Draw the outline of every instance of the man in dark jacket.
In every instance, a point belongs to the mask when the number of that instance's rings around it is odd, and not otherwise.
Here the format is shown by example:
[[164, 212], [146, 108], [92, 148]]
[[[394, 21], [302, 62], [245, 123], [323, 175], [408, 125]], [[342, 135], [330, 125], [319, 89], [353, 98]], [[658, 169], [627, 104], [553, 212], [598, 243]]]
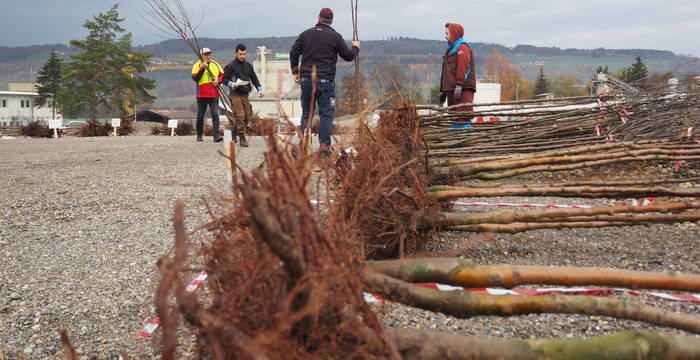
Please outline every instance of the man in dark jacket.
[[[476, 78], [473, 54], [471, 45], [463, 39], [464, 34], [464, 30], [461, 25], [453, 23], [447, 23], [445, 27], [445, 37], [448, 42], [448, 47], [444, 56], [441, 80], [441, 103], [446, 99], [449, 106], [460, 104], [472, 104], [476, 90]], [[456, 109], [463, 112], [473, 111], [473, 107], [466, 106]], [[465, 118], [459, 122], [469, 123], [472, 118]]]
[[248, 143], [245, 134], [252, 115], [252, 110], [249, 98], [249, 94], [252, 90], [251, 83], [256, 89], [261, 97], [264, 95], [264, 90], [260, 83], [252, 65], [246, 61], [247, 52], [244, 44], [237, 44], [235, 52], [235, 59], [225, 66], [224, 70], [223, 81], [231, 90], [229, 95], [235, 120], [235, 124], [233, 124], [234, 138], [238, 135], [239, 139], [239, 144], [243, 147], [247, 147]]
[[[360, 41], [352, 41], [352, 48], [348, 48], [341, 35], [330, 26], [333, 20], [333, 13], [331, 9], [325, 8], [319, 12], [318, 23], [313, 27], [301, 33], [292, 47], [290, 54], [291, 69], [297, 83], [301, 84], [301, 95], [302, 109], [301, 130], [303, 135], [308, 125], [309, 113], [313, 114], [313, 106], [311, 102], [312, 92], [312, 85], [311, 81], [312, 69], [316, 67], [316, 91], [314, 95], [319, 111], [320, 119], [318, 135], [321, 146], [321, 156], [326, 157], [330, 155], [331, 135], [335, 102], [335, 76], [338, 55], [347, 61], [352, 61], [359, 54]], [[299, 66], [299, 59], [301, 55], [301, 66]]]

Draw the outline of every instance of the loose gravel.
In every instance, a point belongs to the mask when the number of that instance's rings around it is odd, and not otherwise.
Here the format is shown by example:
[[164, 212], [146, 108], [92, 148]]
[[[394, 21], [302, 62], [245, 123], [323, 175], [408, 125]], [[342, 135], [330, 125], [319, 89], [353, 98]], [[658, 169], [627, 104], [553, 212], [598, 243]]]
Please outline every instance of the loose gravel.
[[[172, 212], [176, 199], [186, 199], [187, 226], [192, 229], [209, 218], [200, 198], [215, 190], [225, 194], [228, 188], [224, 157], [217, 153], [224, 147], [207, 136], [204, 143], [196, 143], [194, 137], [133, 136], [116, 138], [24, 139], [0, 140], [0, 264], [0, 359], [18, 354], [30, 359], [62, 358], [57, 329], [65, 327], [82, 358], [116, 359], [122, 349], [137, 358], [154, 357], [154, 347], [150, 340], [136, 339], [134, 334], [154, 315], [152, 305], [157, 279], [156, 261], [169, 251], [173, 243]], [[263, 142], [262, 138], [251, 138], [251, 147], [238, 151], [238, 161], [247, 169], [253, 168], [262, 162]]]
[[[210, 218], [201, 199], [214, 191], [225, 195], [228, 189], [224, 160], [218, 152], [224, 148], [205, 137], [205, 143], [196, 143], [193, 137], [132, 136], [115, 138], [26, 139], [0, 140], [0, 319], [0, 358], [62, 359], [57, 329], [66, 328], [82, 359], [117, 359], [121, 350], [136, 358], [158, 358], [154, 340], [135, 339], [136, 332], [154, 315], [152, 304], [158, 278], [156, 263], [173, 245], [172, 210], [176, 199], [186, 199], [187, 226], [191, 230]], [[435, 252], [451, 252], [477, 264], [523, 264], [612, 267], [644, 270], [700, 273], [700, 229], [695, 223], [603, 229], [540, 230], [520, 234], [488, 236], [443, 232], [429, 248]], [[506, 318], [480, 317], [464, 320], [396, 304], [385, 303], [374, 305], [386, 326], [434, 329], [490, 338], [541, 338], [595, 336], [631, 329], [673, 331], [610, 318], [563, 315], [534, 315]], [[539, 198], [493, 198], [480, 201], [605, 205], [618, 202], [583, 199]], [[262, 138], [253, 137], [249, 148], [238, 150], [238, 160], [244, 168], [251, 169], [261, 164], [264, 145]], [[699, 305], [623, 295], [616, 296], [694, 315], [700, 314]], [[486, 208], [469, 208], [465, 211], [486, 211]]]

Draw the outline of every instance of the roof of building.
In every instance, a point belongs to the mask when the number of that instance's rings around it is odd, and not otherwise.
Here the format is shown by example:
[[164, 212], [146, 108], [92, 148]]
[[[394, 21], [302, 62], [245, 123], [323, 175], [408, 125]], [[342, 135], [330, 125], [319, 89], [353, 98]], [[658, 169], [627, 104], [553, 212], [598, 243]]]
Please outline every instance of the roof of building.
[[39, 94], [35, 92], [16, 91], [0, 91], [0, 95], [29, 95], [38, 96]]

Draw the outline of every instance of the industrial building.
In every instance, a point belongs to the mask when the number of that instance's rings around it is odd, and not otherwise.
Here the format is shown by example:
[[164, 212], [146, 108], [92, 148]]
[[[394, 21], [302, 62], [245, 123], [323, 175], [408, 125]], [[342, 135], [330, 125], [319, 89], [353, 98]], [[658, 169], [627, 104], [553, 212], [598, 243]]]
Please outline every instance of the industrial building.
[[275, 99], [278, 93], [280, 100], [279, 105], [287, 116], [292, 117], [301, 117], [301, 104], [300, 100], [301, 94], [300, 86], [296, 84], [290, 69], [290, 65], [287, 53], [281, 54], [275, 54], [275, 60], [269, 60], [268, 57], [274, 54], [264, 46], [258, 46], [257, 59], [253, 62], [253, 66], [256, 73], [261, 84], [265, 89], [265, 97], [260, 98], [255, 92], [251, 94], [250, 99], [253, 111], [258, 113], [262, 117], [279, 117], [278, 105]]

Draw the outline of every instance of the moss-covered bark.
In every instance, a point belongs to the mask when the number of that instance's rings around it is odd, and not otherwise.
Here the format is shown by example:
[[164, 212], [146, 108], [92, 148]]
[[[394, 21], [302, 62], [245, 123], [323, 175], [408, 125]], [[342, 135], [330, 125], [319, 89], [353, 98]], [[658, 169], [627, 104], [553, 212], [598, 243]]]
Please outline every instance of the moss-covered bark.
[[542, 340], [501, 340], [466, 337], [454, 334], [405, 329], [386, 329], [387, 337], [396, 344], [403, 359], [419, 359], [423, 360], [436, 359], [444, 360], [453, 359], [496, 360], [516, 359], [521, 360], [655, 360], [677, 360], [700, 359], [700, 338], [691, 336], [679, 336], [660, 333], [634, 332], [623, 332], [610, 336], [586, 339]]

